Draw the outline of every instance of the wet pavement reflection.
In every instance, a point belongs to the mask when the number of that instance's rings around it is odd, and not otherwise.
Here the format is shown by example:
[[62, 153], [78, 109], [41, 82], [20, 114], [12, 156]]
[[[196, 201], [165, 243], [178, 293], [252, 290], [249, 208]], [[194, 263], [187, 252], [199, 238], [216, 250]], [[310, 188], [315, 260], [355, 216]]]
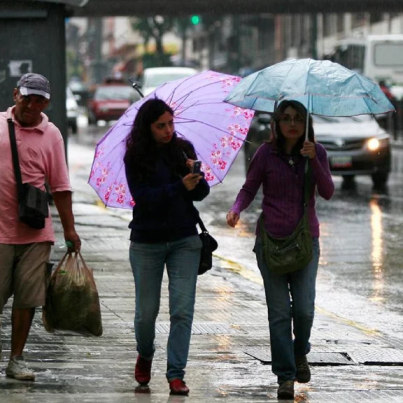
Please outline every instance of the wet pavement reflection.
[[[267, 315], [261, 278], [257, 269], [253, 252], [254, 228], [261, 201], [260, 195], [243, 215], [237, 229], [226, 226], [225, 216], [244, 180], [245, 172], [241, 153], [223, 184], [215, 186], [207, 200], [198, 204], [206, 226], [219, 243], [212, 270], [199, 278], [195, 319], [186, 379], [191, 391], [189, 397], [170, 396], [165, 376], [167, 334], [170, 328], [165, 278], [160, 313], [157, 325], [156, 352], [149, 389], [138, 387], [133, 377], [136, 353], [133, 333], [134, 289], [128, 258], [130, 212], [103, 208], [87, 181], [95, 143], [105, 130], [99, 127], [86, 134], [82, 131], [78, 143], [74, 137], [69, 144], [70, 171], [74, 190], [74, 207], [85, 259], [94, 272], [101, 298], [104, 335], [100, 338], [83, 337], [61, 332], [53, 334], [46, 333], [37, 314], [25, 355], [37, 374], [36, 382], [20, 382], [5, 378], [4, 369], [9, 351], [10, 321], [10, 305], [6, 308], [3, 319], [3, 354], [0, 379], [0, 403], [30, 402], [153, 402], [175, 403], [224, 401], [229, 402], [276, 402], [276, 380], [270, 369], [270, 354]], [[317, 308], [309, 360], [312, 366], [313, 380], [307, 385], [296, 384], [296, 402], [399, 402], [403, 393], [403, 362], [402, 301], [403, 277], [401, 273], [402, 251], [403, 168], [392, 173], [387, 191], [374, 191], [370, 178], [358, 178], [351, 188], [344, 188], [341, 178], [335, 178], [336, 192], [331, 202], [318, 200], [317, 209], [321, 225], [321, 252], [317, 294]], [[399, 149], [394, 151], [394, 166], [402, 167], [403, 152]], [[56, 263], [64, 253], [63, 248], [55, 248], [52, 258]], [[61, 227], [56, 220], [57, 237], [62, 239]]]

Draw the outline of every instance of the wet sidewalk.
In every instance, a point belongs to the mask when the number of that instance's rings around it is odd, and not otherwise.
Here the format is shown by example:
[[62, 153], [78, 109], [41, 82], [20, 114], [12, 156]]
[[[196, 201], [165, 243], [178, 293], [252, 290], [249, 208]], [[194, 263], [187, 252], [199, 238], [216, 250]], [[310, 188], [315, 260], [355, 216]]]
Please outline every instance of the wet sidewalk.
[[[10, 347], [10, 302], [6, 307], [3, 317], [3, 354], [0, 370], [0, 402], [76, 402], [118, 403], [139, 402], [276, 402], [276, 377], [271, 373], [269, 335], [264, 294], [260, 278], [253, 272], [241, 269], [238, 263], [229, 258], [234, 256], [229, 246], [218, 249], [213, 270], [199, 277], [196, 307], [188, 365], [185, 379], [190, 389], [189, 397], [169, 396], [168, 384], [165, 378], [166, 362], [166, 345], [169, 328], [167, 278], [163, 283], [161, 307], [157, 325], [156, 350], [149, 393], [136, 389], [133, 373], [136, 356], [133, 326], [134, 306], [134, 286], [128, 258], [128, 216], [101, 208], [86, 190], [87, 168], [77, 163], [71, 169], [77, 230], [82, 240], [82, 253], [88, 265], [93, 268], [100, 296], [104, 331], [101, 338], [79, 336], [62, 333], [49, 334], [43, 329], [40, 311], [36, 316], [26, 350], [26, 359], [37, 374], [36, 382], [19, 382], [5, 377], [5, 368]], [[354, 317], [336, 315], [330, 309], [332, 297], [324, 277], [318, 279], [318, 306], [311, 340], [312, 351], [308, 358], [312, 366], [312, 381], [306, 385], [296, 384], [296, 402], [401, 402], [403, 394], [403, 339], [399, 336], [387, 335], [357, 322]], [[51, 261], [58, 263], [65, 250], [56, 245]], [[60, 223], [54, 215], [58, 240], [63, 238]], [[231, 245], [229, 241], [222, 238], [219, 245]], [[357, 309], [366, 309], [357, 298]], [[238, 247], [235, 239], [232, 247]]]

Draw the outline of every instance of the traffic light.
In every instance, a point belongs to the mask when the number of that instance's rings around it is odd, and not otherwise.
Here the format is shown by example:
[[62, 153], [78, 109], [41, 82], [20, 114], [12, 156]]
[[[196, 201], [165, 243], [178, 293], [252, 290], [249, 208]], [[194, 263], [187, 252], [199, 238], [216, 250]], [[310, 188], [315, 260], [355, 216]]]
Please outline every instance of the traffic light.
[[199, 15], [192, 15], [191, 18], [191, 23], [194, 25], [198, 25], [200, 23], [201, 19]]

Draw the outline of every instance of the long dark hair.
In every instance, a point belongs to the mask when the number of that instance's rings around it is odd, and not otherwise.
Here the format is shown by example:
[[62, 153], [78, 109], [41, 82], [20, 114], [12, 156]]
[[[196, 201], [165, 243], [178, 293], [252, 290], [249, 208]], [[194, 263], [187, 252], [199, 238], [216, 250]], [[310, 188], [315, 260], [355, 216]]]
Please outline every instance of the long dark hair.
[[[307, 114], [307, 110], [303, 104], [298, 101], [292, 100], [283, 100], [278, 106], [273, 115], [274, 129], [272, 140], [282, 152], [285, 148], [285, 138], [282, 133], [280, 127], [280, 120], [285, 110], [289, 107], [293, 108], [306, 121]], [[292, 150], [292, 154], [299, 154], [299, 152], [303, 146], [305, 139], [306, 123], [304, 129], [304, 133], [299, 139]], [[312, 117], [309, 113], [308, 134], [308, 138], [310, 142], [315, 142], [314, 130], [313, 127]]]
[[[140, 181], [147, 179], [150, 175], [156, 171], [159, 154], [157, 144], [151, 132], [151, 124], [155, 122], [166, 112], [174, 116], [172, 108], [160, 99], [155, 98], [147, 101], [140, 107], [134, 120], [132, 129], [126, 141], [126, 151], [124, 159], [125, 166], [132, 172], [133, 177]], [[171, 168], [173, 174], [178, 174], [182, 172], [186, 169], [186, 160], [183, 154], [184, 150], [189, 158], [196, 159], [196, 157], [193, 146], [188, 142], [178, 137], [175, 131], [170, 142], [163, 146], [164, 150], [165, 160]]]

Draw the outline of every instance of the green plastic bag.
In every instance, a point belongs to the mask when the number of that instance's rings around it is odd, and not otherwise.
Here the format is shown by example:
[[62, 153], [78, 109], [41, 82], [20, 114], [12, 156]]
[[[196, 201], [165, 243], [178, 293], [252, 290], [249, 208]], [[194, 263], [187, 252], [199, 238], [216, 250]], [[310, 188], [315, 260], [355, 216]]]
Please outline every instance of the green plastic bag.
[[88, 268], [81, 254], [74, 252], [67, 252], [55, 270], [52, 274], [47, 292], [46, 304], [43, 308], [43, 314], [42, 316], [45, 329], [49, 332], [53, 332], [56, 330], [65, 330], [87, 335], [101, 336], [103, 331], [101, 313], [98, 293], [92, 270]]

